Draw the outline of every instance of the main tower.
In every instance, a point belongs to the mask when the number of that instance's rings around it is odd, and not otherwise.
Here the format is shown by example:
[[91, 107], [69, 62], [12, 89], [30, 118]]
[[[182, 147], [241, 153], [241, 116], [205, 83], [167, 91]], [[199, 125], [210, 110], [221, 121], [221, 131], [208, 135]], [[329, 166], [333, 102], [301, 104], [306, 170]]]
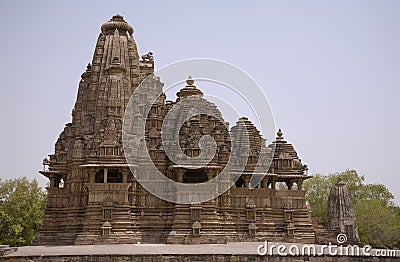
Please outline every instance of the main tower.
[[[135, 223], [131, 219], [128, 201], [128, 193], [131, 186], [130, 173], [123, 154], [121, 137], [122, 131], [122, 122], [126, 106], [132, 93], [142, 79], [153, 72], [154, 68], [153, 59], [150, 52], [140, 60], [133, 35], [134, 29], [119, 15], [115, 15], [107, 22], [102, 25], [96, 44], [92, 61], [81, 76], [76, 102], [72, 114], [72, 122], [67, 124], [55, 144], [55, 153], [44, 160], [44, 164], [50, 167], [40, 172], [50, 180], [48, 191], [48, 198], [44, 221], [39, 231], [35, 243], [40, 244], [54, 243], [73, 244], [79, 242], [80, 232], [86, 232], [84, 239], [90, 239], [92, 231], [97, 233], [104, 224], [102, 217], [109, 221], [113, 218], [116, 226], [113, 230], [118, 232], [118, 227], [122, 228], [121, 238], [123, 239], [127, 228], [133, 228]], [[132, 243], [132, 232], [126, 238]]]

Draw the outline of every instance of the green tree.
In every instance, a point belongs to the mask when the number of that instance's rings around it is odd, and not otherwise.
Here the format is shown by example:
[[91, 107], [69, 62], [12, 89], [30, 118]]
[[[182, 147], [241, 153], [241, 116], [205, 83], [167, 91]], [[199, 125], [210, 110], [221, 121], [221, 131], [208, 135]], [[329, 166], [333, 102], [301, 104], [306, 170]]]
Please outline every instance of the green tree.
[[36, 180], [30, 181], [25, 177], [22, 178], [10, 179], [2, 181], [0, 178], [0, 244], [6, 244], [12, 246], [20, 246], [32, 244], [36, 234], [36, 232], [43, 219], [46, 200], [46, 192], [41, 188]]
[[355, 170], [348, 170], [341, 173], [336, 173], [326, 176], [319, 174], [315, 175], [313, 178], [309, 179], [304, 182], [304, 187], [307, 191], [307, 199], [309, 202], [312, 209], [313, 216], [322, 218], [323, 222], [327, 222], [327, 206], [328, 196], [331, 188], [337, 181], [339, 176], [341, 176], [343, 180], [347, 185], [352, 195], [353, 199], [359, 199], [358, 195], [361, 194], [359, 190], [364, 181], [364, 176], [359, 176]]
[[325, 175], [318, 174], [304, 182], [304, 189], [308, 191], [306, 197], [310, 204], [313, 216], [322, 218], [325, 223], [328, 221], [327, 212], [327, 202], [330, 189], [337, 181], [340, 175], [349, 188], [358, 222], [359, 234], [361, 241], [376, 247], [390, 247], [392, 248], [400, 246], [400, 214], [399, 207], [394, 204], [394, 196], [383, 184], [366, 184], [363, 176], [358, 175], [355, 170], [348, 170], [344, 172]]
[[384, 248], [398, 248], [400, 239], [399, 237], [400, 233], [400, 216], [393, 210], [384, 206], [380, 200], [368, 200], [364, 201], [358, 201], [355, 205], [355, 210], [358, 221], [358, 230], [361, 242], [370, 244], [372, 246]]

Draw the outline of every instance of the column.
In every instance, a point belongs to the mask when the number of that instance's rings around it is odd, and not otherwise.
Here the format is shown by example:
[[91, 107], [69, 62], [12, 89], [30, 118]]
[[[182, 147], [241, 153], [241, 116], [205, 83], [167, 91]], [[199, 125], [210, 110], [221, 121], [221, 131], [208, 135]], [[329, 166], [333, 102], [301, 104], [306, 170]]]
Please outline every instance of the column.
[[296, 183], [298, 187], [298, 190], [303, 190], [303, 180], [297, 180]]
[[276, 189], [276, 179], [272, 179], [271, 182], [271, 189]]
[[250, 177], [249, 179], [246, 175], [246, 177], [243, 177], [244, 183], [244, 188], [249, 188]]
[[268, 188], [268, 180], [269, 178], [268, 177], [264, 177], [262, 181], [261, 182], [261, 188]]
[[106, 168], [104, 168], [104, 181], [102, 182], [107, 183], [107, 179], [108, 169]]
[[128, 177], [129, 171], [124, 168], [122, 171], [123, 181], [123, 183], [128, 183]]
[[90, 183], [95, 183], [95, 178], [96, 174], [95, 170], [92, 169], [88, 171], [89, 173], [89, 179]]
[[49, 177], [50, 181], [50, 187], [57, 187], [56, 184], [56, 175], [52, 175]]
[[183, 180], [184, 170], [177, 169], [176, 171], [177, 177], [177, 182], [182, 183], [183, 183]]

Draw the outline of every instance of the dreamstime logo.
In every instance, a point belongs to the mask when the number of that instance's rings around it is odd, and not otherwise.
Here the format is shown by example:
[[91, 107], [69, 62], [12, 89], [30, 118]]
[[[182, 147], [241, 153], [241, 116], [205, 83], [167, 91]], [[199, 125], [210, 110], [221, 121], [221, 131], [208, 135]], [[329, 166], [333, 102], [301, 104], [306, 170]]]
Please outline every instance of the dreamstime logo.
[[[248, 134], [246, 119], [241, 119], [237, 112], [226, 99], [228, 91], [236, 93], [244, 101], [256, 116], [260, 130], [266, 137], [272, 139], [275, 129], [274, 119], [268, 101], [260, 88], [252, 78], [237, 67], [221, 61], [206, 59], [193, 59], [175, 63], [160, 69], [143, 80], [133, 93], [125, 111], [122, 138], [125, 157], [130, 168], [137, 181], [148, 191], [158, 197], [167, 201], [182, 204], [200, 203], [216, 198], [230, 188], [244, 170], [252, 151], [250, 134]], [[238, 121], [230, 130], [221, 113], [213, 103], [203, 97], [203, 93], [195, 86], [194, 80], [218, 84], [221, 88], [220, 95], [212, 98], [225, 106]], [[254, 186], [261, 182], [272, 160], [273, 147], [262, 147], [260, 155], [256, 163], [250, 183]], [[207, 181], [203, 183], [183, 183], [182, 177], [187, 170], [201, 171], [207, 174]], [[164, 93], [177, 85], [182, 84], [186, 81], [186, 86], [179, 91], [176, 103], [165, 101]], [[222, 152], [228, 152], [229, 160], [222, 164], [216, 160], [216, 155]], [[189, 155], [182, 150], [182, 142], [186, 147], [200, 149], [198, 154]], [[182, 130], [187, 130], [189, 137], [182, 141]], [[208, 127], [202, 127], [201, 122], [206, 118]], [[163, 166], [166, 156], [171, 165]], [[190, 75], [194, 75], [194, 79], [185, 79]], [[216, 138], [224, 134], [231, 137]], [[159, 121], [160, 114], [164, 118]], [[230, 141], [228, 146], [224, 141]], [[221, 92], [224, 88], [227, 92]]]
[[340, 233], [339, 233], [336, 238], [336, 239], [338, 243], [338, 244], [342, 244], [347, 242], [347, 238], [346, 234]]

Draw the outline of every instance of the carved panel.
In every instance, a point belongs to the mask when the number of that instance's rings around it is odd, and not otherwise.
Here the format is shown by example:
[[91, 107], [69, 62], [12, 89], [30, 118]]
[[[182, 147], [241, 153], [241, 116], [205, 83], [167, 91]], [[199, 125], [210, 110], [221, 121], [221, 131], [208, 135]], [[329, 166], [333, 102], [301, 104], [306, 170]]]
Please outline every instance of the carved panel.
[[103, 220], [110, 221], [112, 220], [113, 214], [113, 210], [109, 208], [105, 208], [107, 209], [103, 209]]
[[255, 221], [256, 221], [256, 213], [255, 209], [248, 209], [247, 212], [247, 220], [248, 222]]
[[191, 221], [200, 221], [201, 219], [201, 208], [197, 208], [197, 207], [195, 208], [191, 208]]

